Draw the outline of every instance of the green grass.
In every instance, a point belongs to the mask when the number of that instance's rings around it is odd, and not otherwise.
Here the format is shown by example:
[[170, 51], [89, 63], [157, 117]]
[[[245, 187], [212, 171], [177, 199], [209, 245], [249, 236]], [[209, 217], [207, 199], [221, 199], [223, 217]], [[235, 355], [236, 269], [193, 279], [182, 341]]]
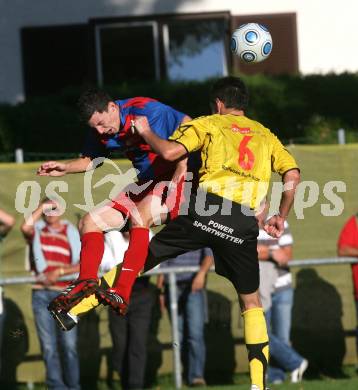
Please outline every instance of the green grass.
[[[305, 209], [303, 219], [297, 218], [300, 214], [298, 208], [294, 209], [289, 219], [294, 238], [294, 258], [299, 259], [330, 257], [336, 256], [336, 243], [340, 229], [349, 216], [356, 212], [358, 208], [357, 196], [358, 190], [358, 145], [330, 146], [291, 146], [290, 150], [297, 160], [302, 172], [302, 180], [318, 183], [319, 194], [317, 203], [312, 207]], [[296, 295], [302, 301], [295, 301], [294, 318], [295, 333], [302, 345], [307, 344], [305, 337], [309, 337], [323, 323], [329, 336], [329, 327], [334, 321], [334, 329], [341, 329], [342, 340], [341, 347], [344, 364], [352, 364], [356, 362], [354, 338], [350, 336], [344, 336], [343, 331], [352, 331], [356, 324], [355, 309], [353, 304], [351, 274], [349, 265], [312, 267], [310, 274], [299, 269], [294, 269], [297, 284]], [[212, 357], [208, 362], [209, 370], [213, 372], [217, 369], [230, 365], [233, 371], [247, 371], [246, 351], [243, 345], [236, 343], [234, 348], [227, 353], [223, 351], [223, 344], [228, 346], [243, 335], [242, 323], [238, 311], [237, 298], [231, 285], [224, 279], [212, 273], [208, 281], [210, 321], [208, 325], [210, 329], [208, 351]], [[0, 164], [0, 207], [14, 214], [17, 220], [17, 226], [2, 245], [1, 275], [5, 277], [27, 275], [24, 266], [24, 252], [25, 244], [19, 231], [22, 215], [14, 211], [17, 186], [23, 181], [34, 180], [40, 184], [42, 198], [46, 186], [52, 179], [35, 177], [35, 171], [39, 164], [31, 163], [22, 165], [8, 164]], [[6, 296], [14, 302], [20, 309], [27, 327], [30, 341], [26, 353], [29, 357], [40, 353], [35, 331], [30, 303], [31, 291], [29, 286], [8, 286], [5, 290]], [[82, 175], [71, 175], [56, 179], [68, 183], [69, 193], [61, 193], [69, 206], [66, 217], [76, 223], [77, 214], [84, 214], [74, 204], [84, 204]], [[344, 202], [343, 212], [336, 216], [324, 217], [321, 212], [322, 205], [327, 204], [333, 209], [332, 203], [323, 195], [323, 188], [328, 181], [343, 181], [346, 185], [346, 191], [337, 194]], [[17, 371], [18, 380], [38, 382], [43, 378], [43, 362], [21, 363]], [[158, 323], [158, 343], [170, 343], [170, 331], [169, 322], [166, 316]], [[101, 323], [101, 347], [108, 347], [111, 343], [108, 331], [106, 313], [103, 309], [100, 313]], [[328, 380], [323, 382], [306, 382], [296, 389], [320, 389], [324, 384], [325, 388], [336, 388], [336, 382]], [[163, 353], [159, 369], [160, 374], [169, 373], [172, 368], [170, 348]], [[108, 183], [93, 191], [95, 202], [107, 198], [114, 184]], [[95, 172], [93, 183], [97, 183], [106, 173], [116, 173], [113, 167], [105, 166]], [[122, 160], [119, 164], [123, 171], [130, 165]], [[357, 379], [352, 379], [354, 389], [358, 388]], [[320, 348], [325, 346], [325, 340], [320, 340]], [[344, 381], [339, 381], [341, 386], [348, 389]], [[239, 384], [235, 389], [248, 388]], [[102, 366], [101, 375], [105, 372]], [[283, 388], [291, 388], [288, 384]], [[220, 356], [219, 362], [215, 357]]]
[[[349, 390], [356, 390], [358, 387], [358, 376], [355, 372], [354, 367], [350, 366], [351, 367], [346, 367], [345, 372], [348, 378], [342, 379], [323, 378], [314, 380], [305, 380], [298, 384], [292, 384], [286, 381], [285, 383], [278, 385], [269, 385], [270, 390]], [[203, 387], [202, 389], [219, 390], [249, 390], [250, 384], [248, 376], [244, 374], [235, 376], [235, 383], [231, 385], [220, 385]], [[167, 390], [175, 388], [172, 380], [172, 376], [165, 375], [158, 378], [158, 383], [150, 389], [161, 390]], [[103, 381], [99, 381], [97, 384], [97, 390], [119, 390], [121, 389], [119, 381], [114, 381], [112, 389]], [[42, 384], [36, 384], [33, 390], [46, 390], [46, 386]], [[23, 384], [18, 386], [18, 390], [28, 390], [27, 385]], [[183, 385], [184, 390], [188, 388], [186, 385]], [[87, 388], [84, 390], [92, 390], [92, 388]]]
[[[352, 379], [338, 380], [326, 380], [304, 381], [298, 384], [291, 384], [285, 383], [281, 385], [270, 385], [270, 390], [285, 390], [287, 389], [298, 390], [356, 390], [358, 387], [358, 379]], [[249, 390], [250, 388], [249, 383], [245, 384], [237, 385], [209, 386], [201, 388], [204, 390], [206, 389], [215, 390]], [[172, 385], [165, 386], [159, 385], [152, 389], [159, 390], [166, 390], [172, 389], [176, 388]], [[103, 383], [99, 383], [98, 390], [109, 390], [110, 388]], [[44, 385], [36, 385], [33, 390], [45, 390], [48, 388]], [[22, 385], [24, 386], [18, 386], [18, 390], [28, 390], [28, 386]], [[115, 384], [113, 390], [119, 390], [121, 385]], [[187, 388], [185, 385], [183, 388]]]

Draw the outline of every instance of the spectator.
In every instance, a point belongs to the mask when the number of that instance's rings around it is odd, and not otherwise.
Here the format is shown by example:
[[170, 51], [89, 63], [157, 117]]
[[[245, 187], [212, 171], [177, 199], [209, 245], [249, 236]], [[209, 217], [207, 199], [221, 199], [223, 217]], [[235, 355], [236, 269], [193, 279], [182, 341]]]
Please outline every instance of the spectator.
[[[114, 367], [118, 372], [120, 376], [123, 389], [144, 389], [144, 384], [147, 353], [147, 339], [151, 318], [152, 309], [154, 302], [154, 295], [152, 290], [149, 285], [149, 277], [136, 278], [132, 295], [127, 314], [124, 316], [120, 316], [114, 311], [109, 309], [108, 313], [109, 317], [109, 327], [113, 345], [112, 358]], [[129, 244], [129, 232], [111, 231], [105, 234], [105, 250], [101, 265], [101, 271], [106, 272], [122, 261]]]
[[[358, 214], [357, 214], [350, 217], [341, 230], [338, 242], [337, 247], [338, 256], [358, 257]], [[355, 302], [357, 317], [358, 322], [358, 264], [352, 264], [352, 271], [354, 291]], [[358, 352], [358, 324], [357, 326], [356, 332], [356, 336], [357, 354]], [[357, 370], [358, 373], [358, 367]]]
[[[15, 223], [15, 219], [9, 214], [3, 210], [1, 208], [0, 210], [0, 247], [1, 245], [3, 240], [13, 227]], [[0, 371], [1, 369], [1, 352], [3, 332], [4, 321], [5, 319], [5, 314], [3, 302], [3, 295], [2, 288], [0, 285]]]
[[295, 383], [301, 381], [304, 372], [307, 368], [308, 362], [295, 351], [290, 345], [291, 314], [293, 302], [292, 276], [287, 263], [292, 259], [292, 249], [293, 239], [287, 221], [285, 221], [283, 234], [280, 238], [276, 239], [270, 236], [261, 228], [259, 232], [258, 243], [258, 250], [260, 270], [260, 295], [265, 312], [265, 316], [267, 321], [269, 334], [271, 359], [268, 371], [268, 381], [272, 383], [282, 383], [285, 379], [286, 371], [291, 372], [291, 382]]
[[48, 305], [68, 283], [59, 280], [60, 276], [72, 274], [79, 271], [79, 265], [80, 239], [78, 231], [73, 225], [59, 216], [59, 206], [56, 202], [46, 199], [21, 226], [22, 233], [31, 246], [31, 266], [37, 277], [37, 282], [33, 285], [32, 298], [32, 304], [37, 331], [46, 367], [46, 382], [48, 389], [75, 390], [80, 389], [79, 376], [79, 363], [77, 351], [77, 334], [76, 329], [66, 332], [60, 332], [47, 309]]
[[[206, 385], [204, 377], [204, 372], [206, 356], [206, 351], [204, 337], [204, 325], [207, 315], [207, 308], [205, 284], [207, 272], [213, 264], [213, 255], [210, 249], [204, 248], [183, 254], [162, 264], [160, 268], [190, 266], [201, 266], [198, 272], [181, 273], [177, 275], [178, 314], [179, 337], [182, 353], [182, 359], [186, 368], [186, 377], [188, 385], [197, 387]], [[161, 308], [170, 307], [170, 300], [168, 284], [168, 278], [163, 275], [158, 275], [157, 287], [162, 292], [160, 300]]]

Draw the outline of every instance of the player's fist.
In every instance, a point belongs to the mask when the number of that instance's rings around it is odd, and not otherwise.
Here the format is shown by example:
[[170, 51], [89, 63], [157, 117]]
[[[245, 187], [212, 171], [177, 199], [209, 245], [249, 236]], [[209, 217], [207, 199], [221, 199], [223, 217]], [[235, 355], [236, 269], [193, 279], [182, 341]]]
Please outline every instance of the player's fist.
[[264, 225], [264, 230], [271, 236], [275, 238], [280, 238], [284, 230], [284, 218], [279, 215], [274, 215], [267, 220]]
[[37, 171], [37, 175], [42, 176], [53, 176], [57, 177], [58, 176], [62, 176], [66, 174], [66, 165], [67, 164], [54, 161], [49, 161], [44, 163], [39, 167]]
[[149, 124], [147, 117], [143, 116], [137, 116], [133, 121], [134, 130], [140, 135], [141, 135], [151, 130]]

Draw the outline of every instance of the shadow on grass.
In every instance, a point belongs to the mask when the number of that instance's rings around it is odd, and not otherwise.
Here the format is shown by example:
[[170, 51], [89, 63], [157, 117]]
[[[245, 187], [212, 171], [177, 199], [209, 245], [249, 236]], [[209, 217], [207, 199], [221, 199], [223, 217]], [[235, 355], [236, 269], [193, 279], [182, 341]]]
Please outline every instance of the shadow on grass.
[[231, 330], [231, 301], [221, 294], [212, 291], [208, 291], [208, 306], [209, 310], [208, 317], [208, 322], [206, 326], [205, 333], [207, 355], [205, 375], [208, 384], [213, 385], [217, 385], [232, 384], [235, 367], [235, 342]]
[[28, 331], [22, 311], [16, 303], [8, 298], [4, 298], [4, 309], [5, 317], [3, 333], [3, 341], [1, 353], [1, 367], [0, 388], [8, 390], [17, 389], [16, 374], [18, 365], [24, 360], [29, 347], [29, 336]]
[[294, 348], [309, 361], [309, 367], [307, 371], [307, 377], [312, 378], [317, 378], [322, 375], [334, 378], [342, 378], [346, 377], [342, 369], [342, 363], [346, 351], [344, 330], [342, 323], [342, 303], [341, 298], [334, 286], [320, 277], [314, 269], [305, 269], [298, 272], [296, 280], [296, 287], [294, 301], [292, 322], [292, 333], [291, 337]]

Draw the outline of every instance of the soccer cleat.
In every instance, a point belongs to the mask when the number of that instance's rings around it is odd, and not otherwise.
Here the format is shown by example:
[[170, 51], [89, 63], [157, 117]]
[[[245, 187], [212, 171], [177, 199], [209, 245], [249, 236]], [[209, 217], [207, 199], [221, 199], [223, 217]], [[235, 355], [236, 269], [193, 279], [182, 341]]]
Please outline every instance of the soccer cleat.
[[50, 310], [50, 314], [52, 315], [55, 320], [57, 325], [59, 326], [61, 330], [65, 331], [69, 331], [70, 330], [76, 326], [78, 322], [78, 320], [77, 316], [72, 315], [68, 312], [66, 312], [60, 309], [61, 310]]
[[71, 308], [75, 306], [83, 299], [89, 296], [95, 292], [99, 285], [97, 279], [86, 279], [84, 280], [76, 280], [71, 284], [54, 299], [50, 303], [48, 306], [49, 311], [58, 311], [62, 310], [68, 312]]
[[304, 373], [308, 367], [308, 361], [305, 359], [303, 359], [303, 360], [298, 368], [297, 368], [291, 372], [291, 383], [298, 383], [302, 381], [302, 378]]
[[[259, 386], [255, 385], [251, 385], [251, 386], [250, 390], [260, 390]], [[270, 389], [266, 387], [265, 390], [270, 390]]]
[[118, 313], [117, 314], [121, 315], [125, 315], [127, 313], [128, 309], [128, 305], [122, 297], [113, 289], [104, 289], [100, 287], [96, 289], [96, 295], [99, 300], [100, 300], [102, 304], [111, 306], [114, 311]]

